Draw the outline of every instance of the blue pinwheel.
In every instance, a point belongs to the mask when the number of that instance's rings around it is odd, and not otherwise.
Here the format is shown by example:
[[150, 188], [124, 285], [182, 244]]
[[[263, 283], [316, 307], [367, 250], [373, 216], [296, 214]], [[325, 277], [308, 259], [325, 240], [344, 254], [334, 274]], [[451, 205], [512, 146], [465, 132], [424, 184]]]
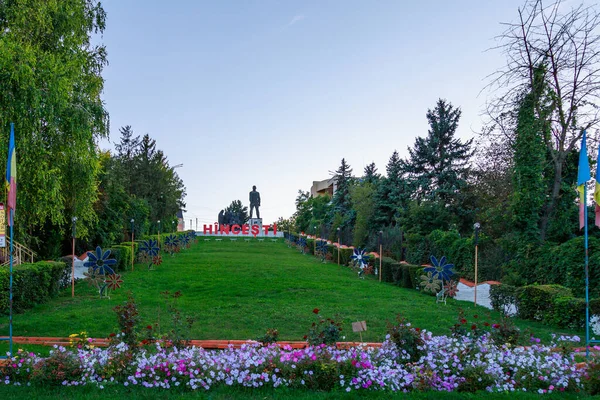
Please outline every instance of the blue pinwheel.
[[351, 257], [352, 260], [359, 265], [361, 269], [366, 265], [370, 257], [371, 256], [367, 255], [365, 249], [356, 248], [355, 250], [354, 248], [353, 254]]
[[111, 275], [115, 273], [113, 269], [109, 266], [117, 264], [117, 259], [109, 259], [111, 251], [107, 249], [104, 253], [99, 245], [94, 252], [87, 252], [88, 257], [88, 261], [84, 263], [84, 266], [92, 269], [94, 275]]
[[179, 236], [179, 242], [181, 243], [182, 247], [187, 248], [190, 240], [189, 236], [186, 234], [184, 234]]
[[326, 241], [320, 240], [321, 241], [317, 241], [317, 245], [316, 248], [317, 254], [321, 257], [322, 261], [324, 261], [327, 253], [328, 252], [327, 243]]
[[142, 255], [143, 261], [150, 261], [148, 266], [148, 270], [152, 269], [152, 266], [156, 264], [154, 261], [158, 257], [160, 250], [157, 240], [150, 239], [143, 241], [139, 249]]
[[145, 253], [148, 257], [152, 258], [158, 255], [159, 251], [158, 241], [153, 239], [149, 239], [142, 242], [141, 247], [140, 245], [139, 251]]
[[306, 238], [302, 237], [299, 237], [297, 243], [298, 246], [302, 253], [304, 253], [306, 248], [307, 244]]
[[165, 241], [165, 245], [170, 254], [173, 255], [174, 252], [177, 248], [179, 244], [179, 241], [176, 235], [171, 234], [166, 237]]
[[107, 250], [103, 252], [99, 245], [94, 252], [88, 252], [88, 261], [84, 263], [84, 267], [88, 267], [88, 272], [84, 274], [89, 283], [96, 287], [99, 293], [101, 298], [109, 297], [109, 288], [107, 281], [107, 277], [115, 274], [114, 270], [109, 266], [117, 263], [117, 259], [109, 259], [111, 251]]
[[439, 261], [432, 255], [430, 258], [432, 266], [427, 266], [422, 270], [426, 273], [431, 272], [433, 277], [442, 281], [443, 282], [449, 281], [454, 274], [453, 269], [455, 265], [447, 263], [445, 255]]

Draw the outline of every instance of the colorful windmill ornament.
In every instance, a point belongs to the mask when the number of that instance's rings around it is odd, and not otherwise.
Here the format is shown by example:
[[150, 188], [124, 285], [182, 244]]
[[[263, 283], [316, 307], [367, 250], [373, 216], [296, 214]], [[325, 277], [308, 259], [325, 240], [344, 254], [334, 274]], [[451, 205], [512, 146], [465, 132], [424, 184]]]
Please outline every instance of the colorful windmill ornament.
[[301, 237], [298, 238], [297, 245], [302, 254], [305, 254], [307, 243], [306, 238], [305, 238], [301, 236]]
[[316, 248], [317, 252], [317, 256], [319, 256], [320, 257], [322, 262], [325, 262], [326, 256], [328, 252], [327, 243], [326, 241], [321, 240], [317, 242]]
[[355, 248], [351, 257], [352, 263], [353, 261], [354, 266], [358, 268], [358, 276], [364, 279], [364, 277], [370, 256], [366, 254], [365, 249]]
[[110, 287], [107, 280], [110, 275], [115, 275], [115, 272], [111, 266], [116, 264], [118, 260], [109, 258], [111, 253], [110, 250], [103, 251], [99, 245], [94, 252], [88, 252], [88, 261], [84, 263], [84, 267], [88, 267], [88, 272], [84, 274], [88, 283], [97, 289], [100, 295], [100, 298], [109, 298]]
[[189, 247], [190, 239], [189, 235], [185, 234], [181, 234], [178, 239], [181, 246], [184, 249]]
[[143, 262], [148, 263], [148, 270], [151, 270], [155, 264], [154, 259], [159, 255], [160, 249], [158, 245], [158, 241], [153, 239], [147, 239], [149, 240], [144, 240], [140, 246], [139, 251]]
[[[454, 274], [454, 265], [446, 262], [448, 261], [444, 255], [438, 260], [433, 254], [430, 258], [432, 265], [424, 268], [423, 271], [426, 274], [421, 276], [421, 286], [425, 292], [426, 291], [436, 294], [437, 302], [443, 302], [445, 305], [448, 296], [452, 297], [456, 295], [457, 289], [456, 285], [452, 286], [451, 283], [452, 283], [451, 279]], [[454, 292], [453, 296], [449, 295]]]
[[165, 242], [165, 247], [168, 252], [173, 256], [174, 252], [178, 251], [179, 246], [179, 242], [177, 236], [171, 234], [166, 237]]

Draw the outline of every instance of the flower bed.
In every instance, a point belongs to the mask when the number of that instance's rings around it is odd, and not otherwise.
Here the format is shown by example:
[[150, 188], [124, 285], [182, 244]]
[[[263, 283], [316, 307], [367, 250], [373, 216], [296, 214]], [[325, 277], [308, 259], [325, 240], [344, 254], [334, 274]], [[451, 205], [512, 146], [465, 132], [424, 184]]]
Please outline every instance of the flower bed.
[[400, 348], [388, 337], [380, 348], [355, 347], [344, 349], [324, 345], [312, 346], [300, 349], [250, 343], [241, 347], [222, 350], [206, 350], [198, 347], [164, 348], [158, 343], [132, 352], [124, 342], [105, 348], [90, 348], [72, 349], [56, 346], [49, 357], [43, 358], [31, 353], [19, 351], [1, 371], [0, 381], [7, 385], [62, 385], [66, 386], [94, 384], [102, 388], [108, 385], [137, 386], [167, 389], [177, 387], [185, 387], [191, 390], [209, 390], [220, 385], [250, 387], [301, 387], [316, 390], [375, 391], [412, 391], [427, 390], [472, 392], [482, 390], [497, 392], [512, 391], [545, 392], [579, 391], [583, 389], [588, 370], [576, 368], [573, 355], [554, 351], [551, 346], [535, 344], [529, 347], [501, 346], [495, 345], [487, 334], [477, 338], [469, 336], [454, 337], [434, 336], [427, 332], [421, 332], [419, 359], [411, 359], [410, 354]]

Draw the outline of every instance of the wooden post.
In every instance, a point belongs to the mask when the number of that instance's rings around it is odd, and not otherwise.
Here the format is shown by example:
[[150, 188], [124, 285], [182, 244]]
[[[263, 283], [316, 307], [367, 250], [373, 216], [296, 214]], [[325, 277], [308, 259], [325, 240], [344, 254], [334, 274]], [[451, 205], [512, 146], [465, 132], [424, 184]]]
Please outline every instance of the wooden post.
[[478, 238], [479, 230], [481, 225], [478, 222], [474, 224], [475, 232], [475, 267], [474, 298], [474, 304], [476, 307], [477, 303], [477, 295], [478, 273]]
[[75, 270], [75, 238], [73, 235], [72, 242], [72, 277], [71, 281], [72, 285], [72, 296], [74, 299], [74, 286], [75, 280], [74, 276]]
[[131, 240], [132, 241], [131, 248], [132, 259], [131, 263], [132, 271], [134, 270], [134, 261], [135, 257], [134, 248], [134, 219], [131, 219], [131, 231], [132, 235]]
[[76, 229], [76, 225], [77, 217], [72, 217], [72, 272], [72, 277], [71, 281], [72, 287], [72, 298], [74, 298], [74, 292], [75, 276], [74, 278], [75, 270], [75, 245]]
[[379, 271], [379, 282], [383, 281], [382, 280], [382, 256], [383, 258], [382, 251], [382, 231], [380, 231], [379, 234], [379, 258], [380, 262]]

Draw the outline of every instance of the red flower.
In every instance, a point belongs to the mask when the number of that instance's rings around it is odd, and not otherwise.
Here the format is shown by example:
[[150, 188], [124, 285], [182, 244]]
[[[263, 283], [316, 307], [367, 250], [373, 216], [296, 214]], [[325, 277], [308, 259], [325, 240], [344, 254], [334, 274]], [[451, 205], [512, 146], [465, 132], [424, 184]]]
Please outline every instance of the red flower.
[[110, 333], [109, 337], [114, 337], [117, 335], [114, 333]]
[[460, 320], [461, 324], [465, 324], [467, 321], [467, 320], [463, 318]]
[[471, 325], [471, 330], [474, 330], [478, 327], [474, 324]]
[[303, 338], [305, 341], [307, 339], [307, 335], [304, 335]]
[[492, 327], [496, 329], [499, 328], [499, 324], [493, 324]]
[[318, 308], [314, 308], [313, 311], [313, 313], [318, 314], [320, 310]]
[[476, 315], [472, 316], [476, 319], [478, 318], [478, 315]]
[[484, 326], [488, 327], [489, 326], [491, 325], [487, 322], [484, 322]]
[[149, 324], [146, 328], [149, 330], [153, 329], [152, 328], [151, 324], [150, 326]]

